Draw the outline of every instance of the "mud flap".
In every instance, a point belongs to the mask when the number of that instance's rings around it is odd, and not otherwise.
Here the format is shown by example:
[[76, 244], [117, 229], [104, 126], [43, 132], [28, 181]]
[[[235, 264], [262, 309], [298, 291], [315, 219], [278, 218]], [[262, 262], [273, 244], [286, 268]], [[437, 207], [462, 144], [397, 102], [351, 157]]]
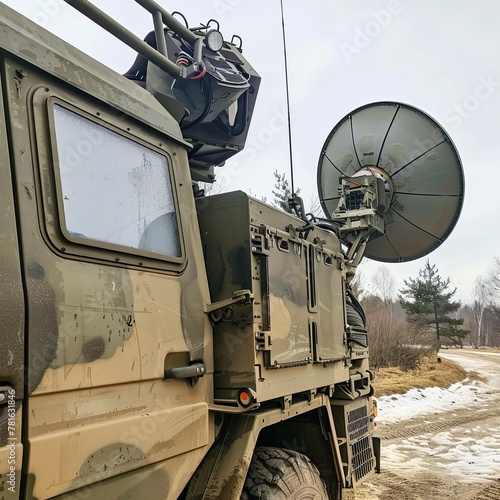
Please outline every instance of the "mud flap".
[[375, 471], [376, 473], [380, 473], [381, 453], [381, 442], [380, 437], [373, 437], [372, 439], [373, 443], [373, 447], [375, 458]]

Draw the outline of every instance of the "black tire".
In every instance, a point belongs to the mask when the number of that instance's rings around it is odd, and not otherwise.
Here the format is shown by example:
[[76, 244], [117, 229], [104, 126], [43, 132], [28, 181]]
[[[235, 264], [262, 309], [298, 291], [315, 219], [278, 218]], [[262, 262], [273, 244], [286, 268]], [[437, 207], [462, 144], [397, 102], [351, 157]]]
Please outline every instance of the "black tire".
[[261, 499], [266, 500], [328, 500], [328, 494], [325, 486], [315, 465], [304, 455], [291, 450], [272, 447], [257, 447], [254, 452], [242, 495], [241, 500]]

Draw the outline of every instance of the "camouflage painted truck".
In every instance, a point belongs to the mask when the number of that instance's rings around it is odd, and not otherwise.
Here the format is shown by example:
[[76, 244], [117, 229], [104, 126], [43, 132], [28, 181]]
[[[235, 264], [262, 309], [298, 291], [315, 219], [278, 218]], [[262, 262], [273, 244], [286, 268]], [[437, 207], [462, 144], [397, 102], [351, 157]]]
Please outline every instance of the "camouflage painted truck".
[[[153, 30], [143, 41], [85, 0], [65, 0], [139, 53], [127, 75], [117, 74], [0, 3], [0, 145], [1, 167], [0, 198], [0, 316], [2, 320], [0, 360], [0, 498], [123, 499], [340, 498], [342, 488], [353, 487], [378, 469], [380, 449], [373, 435], [374, 404], [364, 315], [349, 283], [363, 253], [378, 260], [409, 260], [439, 245], [451, 229], [461, 208], [462, 170], [446, 166], [460, 161], [447, 135], [426, 115], [399, 103], [379, 103], [353, 112], [336, 126], [320, 155], [318, 181], [325, 220], [305, 215], [299, 199], [291, 199], [292, 215], [238, 192], [206, 197], [199, 183], [214, 181], [214, 169], [243, 148], [261, 78], [241, 54], [240, 39], [224, 40], [215, 21], [191, 30], [150, 0], [136, 0], [153, 15]], [[430, 192], [434, 201], [415, 211], [414, 200]], [[424, 171], [425, 182], [416, 180], [415, 171]], [[410, 140], [404, 122], [415, 130]]]

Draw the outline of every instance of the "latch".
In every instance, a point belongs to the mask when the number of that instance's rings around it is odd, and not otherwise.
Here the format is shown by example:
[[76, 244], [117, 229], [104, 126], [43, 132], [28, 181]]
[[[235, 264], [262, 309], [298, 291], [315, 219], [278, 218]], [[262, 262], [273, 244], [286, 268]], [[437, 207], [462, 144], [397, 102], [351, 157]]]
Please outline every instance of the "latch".
[[272, 239], [269, 237], [270, 229], [265, 224], [261, 224], [258, 230], [258, 233], [253, 232], [251, 235], [252, 243], [251, 249], [254, 254], [259, 255], [269, 255], [270, 248]]
[[215, 322], [220, 321], [223, 317], [223, 311], [227, 308], [233, 305], [237, 305], [242, 306], [252, 304], [254, 297], [250, 290], [244, 289], [234, 291], [231, 298], [219, 301], [209, 304], [204, 304], [204, 312], [210, 315], [210, 318]]
[[9, 398], [13, 400], [15, 393], [15, 391], [12, 386], [8, 385], [4, 384], [6, 385], [0, 385], [0, 405], [3, 405], [8, 403]]
[[282, 398], [281, 403], [283, 412], [290, 410], [290, 407], [292, 403], [292, 395], [286, 395]]

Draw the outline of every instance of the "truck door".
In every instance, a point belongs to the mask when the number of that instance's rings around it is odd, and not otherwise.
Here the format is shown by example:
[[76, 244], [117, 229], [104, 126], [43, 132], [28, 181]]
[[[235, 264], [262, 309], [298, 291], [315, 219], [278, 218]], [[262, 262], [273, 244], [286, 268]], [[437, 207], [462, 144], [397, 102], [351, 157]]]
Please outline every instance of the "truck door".
[[[137, 87], [103, 68], [98, 75], [63, 58], [64, 77], [93, 89], [96, 97], [56, 78], [45, 68], [5, 56], [3, 68], [6, 124], [0, 133], [0, 155], [2, 167], [0, 256], [2, 336], [0, 383], [20, 401], [23, 396], [24, 488], [27, 498], [117, 498], [124, 494], [139, 498], [147, 489], [149, 498], [177, 498], [213, 441], [213, 418], [208, 408], [213, 399], [210, 356], [211, 329], [202, 307], [209, 299], [197, 226], [185, 148], [147, 124], [149, 113], [156, 118], [163, 109], [143, 91], [141, 103], [132, 97]], [[21, 468], [21, 420], [15, 418], [16, 468]], [[10, 456], [8, 436], [1, 435], [2, 473]], [[8, 132], [14, 185], [9, 177], [9, 162], [5, 127]], [[26, 302], [26, 327], [23, 326], [23, 295]], [[23, 394], [23, 358], [26, 362]], [[14, 218], [13, 197], [17, 206]]]
[[4, 96], [3, 87], [0, 80], [0, 285], [0, 314], [1, 330], [0, 353], [0, 498], [16, 499], [19, 494], [23, 446], [21, 440], [23, 387], [24, 359], [24, 299], [20, 263], [20, 258], [14, 201], [12, 175], [8, 144], [8, 137], [4, 109]]

